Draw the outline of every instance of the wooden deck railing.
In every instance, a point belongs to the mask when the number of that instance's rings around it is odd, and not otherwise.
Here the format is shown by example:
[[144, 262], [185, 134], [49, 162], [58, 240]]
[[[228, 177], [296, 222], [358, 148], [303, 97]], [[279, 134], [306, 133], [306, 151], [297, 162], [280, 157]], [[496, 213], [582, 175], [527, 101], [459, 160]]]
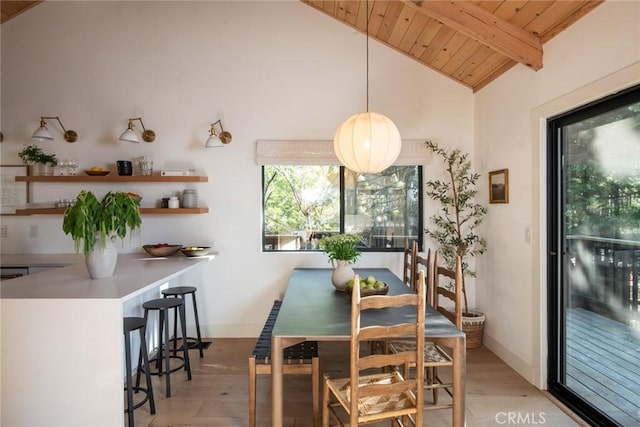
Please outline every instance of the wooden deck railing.
[[640, 274], [640, 242], [625, 240], [576, 235], [567, 237], [567, 249], [572, 264], [567, 271], [569, 287], [569, 297], [573, 308], [581, 307], [607, 316], [613, 319], [627, 323], [632, 319], [638, 319], [640, 302], [639, 284]]

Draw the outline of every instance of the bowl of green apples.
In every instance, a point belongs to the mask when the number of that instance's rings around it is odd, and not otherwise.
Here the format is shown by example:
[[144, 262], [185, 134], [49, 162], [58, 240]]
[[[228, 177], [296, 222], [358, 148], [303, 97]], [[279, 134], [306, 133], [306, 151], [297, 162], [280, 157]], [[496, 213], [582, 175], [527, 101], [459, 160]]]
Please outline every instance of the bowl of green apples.
[[[386, 295], [389, 289], [387, 284], [379, 280], [372, 275], [360, 278], [358, 286], [359, 286], [360, 290], [361, 297], [369, 296], [374, 295]], [[347, 292], [351, 293], [355, 285], [354, 280], [350, 279], [347, 283], [347, 287], [346, 288]]]

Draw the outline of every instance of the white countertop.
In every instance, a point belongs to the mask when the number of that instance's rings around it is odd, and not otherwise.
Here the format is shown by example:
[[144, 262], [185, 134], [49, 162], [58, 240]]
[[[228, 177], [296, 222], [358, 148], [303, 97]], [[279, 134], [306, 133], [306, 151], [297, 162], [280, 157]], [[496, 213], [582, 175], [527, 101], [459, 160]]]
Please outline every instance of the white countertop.
[[59, 267], [74, 264], [79, 262], [84, 264], [84, 258], [82, 255], [70, 254], [0, 254], [0, 267]]
[[[16, 278], [0, 282], [0, 298], [43, 299], [119, 299], [124, 301], [171, 279], [203, 262], [213, 260], [214, 254], [203, 257], [187, 257], [179, 255], [163, 258], [150, 257], [142, 253], [136, 254], [119, 254], [115, 272], [112, 277], [101, 279], [90, 279], [82, 256], [70, 255], [59, 255], [57, 259], [55, 255], [2, 255], [2, 266], [10, 266], [4, 262], [20, 261], [17, 257], [28, 257], [30, 267], [38, 259], [50, 266], [70, 264], [63, 267], [52, 269], [45, 272]], [[9, 259], [16, 256], [14, 260]]]

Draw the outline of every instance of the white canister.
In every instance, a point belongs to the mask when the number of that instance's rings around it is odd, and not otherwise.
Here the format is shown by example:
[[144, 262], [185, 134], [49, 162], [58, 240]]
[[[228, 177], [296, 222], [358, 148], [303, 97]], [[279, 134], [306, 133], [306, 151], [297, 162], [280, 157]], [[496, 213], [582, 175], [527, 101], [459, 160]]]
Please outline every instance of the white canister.
[[178, 196], [173, 196], [169, 198], [168, 206], [170, 209], [174, 209], [179, 208], [179, 201], [177, 197]]
[[195, 190], [193, 189], [185, 189], [183, 192], [182, 200], [182, 204], [183, 208], [197, 208], [198, 203], [197, 200], [197, 195]]

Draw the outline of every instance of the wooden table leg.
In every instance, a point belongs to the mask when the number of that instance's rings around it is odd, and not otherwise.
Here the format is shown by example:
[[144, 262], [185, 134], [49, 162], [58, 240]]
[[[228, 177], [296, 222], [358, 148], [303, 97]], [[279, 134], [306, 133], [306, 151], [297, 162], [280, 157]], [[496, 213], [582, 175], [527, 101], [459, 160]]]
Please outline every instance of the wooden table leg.
[[454, 358], [453, 371], [453, 426], [458, 427], [465, 427], [465, 394], [466, 372], [466, 336], [454, 340], [453, 357]]
[[272, 427], [282, 427], [283, 423], [283, 345], [281, 337], [272, 336], [271, 343], [271, 371], [272, 393]]

